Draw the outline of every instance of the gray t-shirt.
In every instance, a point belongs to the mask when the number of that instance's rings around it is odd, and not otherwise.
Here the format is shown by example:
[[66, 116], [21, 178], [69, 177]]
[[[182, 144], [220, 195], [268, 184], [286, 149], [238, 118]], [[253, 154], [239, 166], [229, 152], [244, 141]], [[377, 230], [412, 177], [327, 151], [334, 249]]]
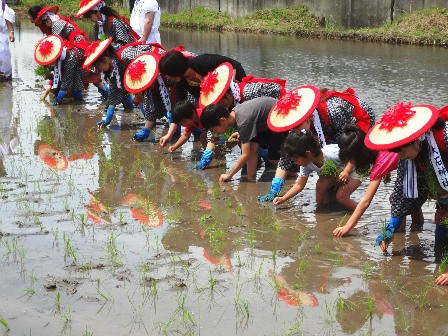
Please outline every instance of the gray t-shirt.
[[240, 139], [241, 143], [245, 143], [249, 142], [259, 134], [269, 130], [267, 123], [268, 114], [277, 101], [276, 99], [269, 97], [259, 97], [242, 103], [234, 107], [233, 111], [235, 112], [236, 127], [240, 135]]

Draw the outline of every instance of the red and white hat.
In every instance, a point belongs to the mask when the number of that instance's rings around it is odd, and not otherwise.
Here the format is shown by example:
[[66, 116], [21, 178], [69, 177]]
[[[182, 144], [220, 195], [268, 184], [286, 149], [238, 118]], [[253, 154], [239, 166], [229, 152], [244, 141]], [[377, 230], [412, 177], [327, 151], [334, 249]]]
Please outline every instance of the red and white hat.
[[438, 109], [433, 106], [424, 104], [414, 106], [410, 103], [399, 102], [393, 107], [386, 111], [378, 122], [369, 130], [365, 139], [365, 143], [368, 148], [375, 150], [387, 150], [403, 146], [417, 139], [431, 128], [435, 123], [439, 115]]
[[40, 145], [37, 151], [39, 156], [45, 164], [54, 169], [61, 171], [67, 169], [68, 165], [68, 161], [64, 155], [59, 151], [54, 149], [51, 147], [47, 145]]
[[87, 68], [93, 64], [103, 53], [109, 46], [110, 45], [112, 41], [112, 36], [107, 39], [102, 41], [96, 41], [90, 44], [87, 48], [84, 54], [85, 60], [83, 66], [83, 68]]
[[230, 63], [226, 62], [220, 65], [214, 70], [206, 75], [201, 82], [201, 90], [199, 100], [199, 107], [205, 107], [211, 104], [214, 104], [221, 100], [227, 91], [229, 87], [233, 77], [233, 67]]
[[147, 52], [140, 55], [133, 60], [128, 66], [125, 72], [124, 77], [124, 85], [127, 91], [131, 93], [138, 93], [144, 91], [152, 85], [156, 79], [159, 72], [158, 64], [159, 62], [159, 58], [156, 54], [151, 52]]
[[98, 10], [106, 6], [106, 5], [103, 0], [82, 0], [79, 5], [80, 9], [79, 10], [75, 16], [77, 18], [81, 17], [82, 15], [91, 10]]
[[304, 85], [293, 89], [280, 98], [272, 108], [268, 116], [268, 127], [275, 132], [284, 132], [293, 129], [302, 123], [313, 113], [317, 106], [320, 98], [320, 92], [317, 87], [309, 85]]
[[64, 42], [62, 38], [58, 35], [49, 35], [42, 39], [36, 46], [34, 54], [34, 58], [36, 62], [40, 65], [47, 65], [52, 63], [56, 61], [60, 56], [63, 50]]
[[37, 15], [35, 20], [34, 21], [35, 24], [41, 24], [41, 22], [45, 14], [46, 14], [49, 12], [55, 14], [59, 11], [59, 7], [57, 6], [50, 6], [42, 9]]

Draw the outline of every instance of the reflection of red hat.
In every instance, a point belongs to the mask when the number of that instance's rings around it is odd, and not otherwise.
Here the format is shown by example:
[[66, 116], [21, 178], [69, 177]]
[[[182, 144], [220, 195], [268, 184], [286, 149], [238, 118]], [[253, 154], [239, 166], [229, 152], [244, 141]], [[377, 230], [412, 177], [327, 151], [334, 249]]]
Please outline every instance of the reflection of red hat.
[[318, 104], [320, 96], [320, 92], [318, 88], [310, 85], [302, 86], [293, 89], [280, 98], [272, 108], [268, 116], [268, 127], [275, 132], [284, 132], [292, 129], [298, 126], [306, 120], [315, 110]]
[[157, 227], [163, 225], [163, 217], [154, 204], [145, 199], [138, 195], [134, 194], [129, 194], [126, 198], [126, 204], [131, 207], [131, 211], [132, 217], [136, 219], [142, 223], [150, 227]]
[[412, 106], [412, 104], [400, 102], [385, 112], [379, 121], [369, 130], [365, 139], [365, 143], [368, 148], [375, 150], [387, 150], [400, 147], [409, 143], [418, 138], [430, 129], [435, 123], [439, 115], [438, 110], [434, 107], [430, 105], [418, 105]]
[[45, 164], [54, 169], [61, 171], [67, 169], [68, 165], [68, 161], [64, 155], [61, 152], [54, 149], [47, 145], [40, 145], [38, 148], [38, 154]]
[[233, 77], [233, 68], [231, 64], [227, 62], [223, 63], [214, 70], [206, 75], [201, 82], [201, 90], [199, 100], [199, 107], [205, 107], [211, 104], [214, 104], [220, 101], [227, 91], [229, 87]]
[[51, 7], [46, 7], [44, 8], [38, 13], [34, 22], [36, 24], [41, 24], [42, 18], [42, 16], [48, 12], [55, 14], [59, 11], [59, 7], [57, 6], [49, 6]]
[[95, 224], [99, 224], [102, 222], [111, 223], [110, 220], [103, 218], [103, 216], [109, 213], [109, 209], [97, 199], [91, 191], [88, 191], [88, 192], [90, 196], [90, 201], [88, 206], [85, 206], [87, 215], [88, 218], [92, 220]]
[[212, 264], [217, 266], [221, 266], [223, 268], [228, 271], [230, 271], [234, 268], [233, 267], [227, 254], [225, 252], [219, 259], [219, 260], [213, 258], [209, 256], [205, 249], [203, 249], [203, 254], [204, 258]]
[[299, 291], [290, 292], [288, 288], [283, 287], [278, 290], [278, 297], [282, 300], [287, 304], [293, 306], [305, 305], [307, 306], [316, 307], [319, 305], [317, 299], [313, 294]]

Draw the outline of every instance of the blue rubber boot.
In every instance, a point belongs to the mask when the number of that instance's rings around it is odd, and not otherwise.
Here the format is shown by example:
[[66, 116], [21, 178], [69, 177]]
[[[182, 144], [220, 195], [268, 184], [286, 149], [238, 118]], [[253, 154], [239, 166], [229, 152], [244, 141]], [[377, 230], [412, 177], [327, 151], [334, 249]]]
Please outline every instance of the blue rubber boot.
[[259, 147], [258, 151], [258, 155], [262, 158], [265, 163], [268, 162], [268, 148], [265, 148]]
[[111, 106], [109, 106], [106, 111], [106, 115], [105, 119], [102, 120], [97, 123], [98, 126], [103, 127], [109, 125], [114, 115], [115, 107]]
[[98, 92], [99, 92], [104, 99], [107, 99], [110, 91], [109, 88], [105, 82], [102, 83], [103, 87], [104, 85], [104, 90], [101, 85], [97, 87]]
[[285, 182], [282, 178], [276, 177], [272, 180], [270, 192], [268, 194], [258, 197], [258, 201], [263, 202], [268, 202], [273, 201], [276, 196], [278, 196]]
[[82, 91], [78, 90], [77, 90], [73, 91], [74, 102], [75, 101], [83, 101], [83, 98]]
[[61, 90], [60, 90], [57, 95], [53, 102], [52, 103], [53, 107], [54, 106], [61, 104], [62, 101], [66, 94], [66, 92]]
[[149, 138], [151, 132], [150, 129], [146, 128], [142, 128], [141, 130], [133, 135], [133, 140], [136, 141], [141, 142]]
[[202, 170], [209, 166], [213, 158], [214, 152], [211, 150], [206, 149], [203, 154], [200, 161], [195, 165], [195, 169]]
[[126, 108], [133, 108], [134, 106], [133, 99], [131, 95], [128, 95], [125, 101], [124, 103], [123, 101], [123, 107]]

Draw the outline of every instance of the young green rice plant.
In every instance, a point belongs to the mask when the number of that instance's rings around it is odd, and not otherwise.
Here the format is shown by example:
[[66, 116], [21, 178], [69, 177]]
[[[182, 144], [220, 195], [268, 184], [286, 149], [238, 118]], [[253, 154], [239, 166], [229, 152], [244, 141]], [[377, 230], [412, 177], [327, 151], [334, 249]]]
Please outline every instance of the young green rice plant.
[[225, 201], [225, 204], [227, 208], [231, 208], [233, 207], [233, 203], [231, 199], [229, 198], [228, 197]]
[[256, 238], [255, 229], [253, 228], [251, 228], [248, 233], [247, 236], [247, 237], [249, 244], [249, 245], [252, 250], [255, 246]]
[[336, 166], [336, 164], [331, 160], [325, 160], [320, 172], [320, 173], [321, 176], [325, 176], [333, 178], [338, 178], [342, 170]]
[[60, 292], [57, 292], [54, 297], [53, 301], [54, 303], [55, 311], [56, 313], [60, 313], [61, 307], [61, 297]]
[[246, 319], [249, 319], [250, 315], [249, 305], [247, 300], [241, 297], [241, 293], [242, 287], [241, 285], [240, 287], [236, 288], [235, 292], [234, 303], [237, 316], [243, 315]]
[[428, 195], [430, 199], [432, 199], [437, 200], [442, 190], [442, 189], [439, 183], [436, 175], [434, 169], [431, 164], [425, 162], [424, 167], [424, 178], [426, 182], [428, 189]]
[[42, 77], [42, 79], [48, 79], [52, 77], [52, 75], [50, 70], [48, 67], [40, 65], [37, 65], [35, 69], [34, 70], [35, 75], [39, 77]]
[[64, 322], [67, 323], [71, 321], [72, 321], [71, 308], [69, 307], [63, 311], [61, 311], [60, 315]]
[[439, 265], [437, 270], [437, 274], [440, 275], [445, 272], [446, 267], [448, 263], [448, 253], [444, 253], [442, 257]]
[[297, 271], [299, 274], [303, 274], [303, 273], [306, 269], [308, 267], [309, 263], [307, 260], [303, 259], [301, 259], [298, 266], [297, 267]]
[[309, 236], [309, 231], [307, 228], [304, 232], [300, 233], [297, 237], [297, 241], [300, 243], [304, 242]]
[[210, 286], [210, 289], [213, 291], [215, 284], [216, 286], [217, 280], [212, 276], [214, 275], [212, 273], [210, 269], [209, 272], [209, 277], [208, 282]]
[[219, 187], [214, 187], [216, 186], [212, 187], [211, 191], [211, 195], [213, 199], [218, 199], [219, 197], [220, 191]]
[[337, 227], [341, 227], [345, 224], [347, 215], [347, 213], [339, 219], [337, 223]]
[[94, 335], [92, 330], [91, 332], [88, 328], [88, 327], [87, 325], [84, 331], [82, 336], [92, 336]]
[[10, 328], [8, 324], [4, 318], [0, 315], [0, 323], [4, 328], [7, 332], [8, 330], [9, 332]]
[[375, 302], [373, 298], [371, 297], [369, 297], [367, 302], [368, 310], [368, 314], [369, 318], [372, 318], [373, 316], [373, 314], [375, 306]]
[[64, 232], [63, 235], [64, 246], [65, 252], [64, 259], [71, 259], [76, 262], [77, 257], [76, 254], [76, 250], [72, 244], [70, 236]]
[[116, 231], [112, 231], [109, 235], [106, 242], [106, 246], [108, 255], [108, 259], [111, 264], [115, 267], [120, 267], [124, 264], [123, 263], [120, 258], [121, 254], [121, 253], [117, 247], [116, 242], [117, 237], [121, 234], [120, 233]]
[[373, 262], [369, 262], [365, 264], [363, 268], [363, 273], [364, 271], [363, 277], [367, 279], [370, 275], [372, 270], [375, 265]]
[[300, 320], [297, 318], [286, 331], [285, 335], [287, 336], [302, 335], [302, 333], [300, 329], [301, 324], [303, 323], [303, 319], [301, 320]]
[[234, 211], [235, 211], [235, 213], [236, 215], [241, 217], [244, 216], [244, 210], [242, 206], [243, 205], [238, 204]]
[[340, 293], [338, 293], [338, 296], [335, 302], [335, 308], [336, 312], [340, 312], [349, 308], [348, 304], [347, 304], [346, 300], [343, 299], [340, 295]]
[[321, 255], [322, 253], [321, 247], [319, 243], [317, 243], [314, 247], [315, 251], [317, 255]]

